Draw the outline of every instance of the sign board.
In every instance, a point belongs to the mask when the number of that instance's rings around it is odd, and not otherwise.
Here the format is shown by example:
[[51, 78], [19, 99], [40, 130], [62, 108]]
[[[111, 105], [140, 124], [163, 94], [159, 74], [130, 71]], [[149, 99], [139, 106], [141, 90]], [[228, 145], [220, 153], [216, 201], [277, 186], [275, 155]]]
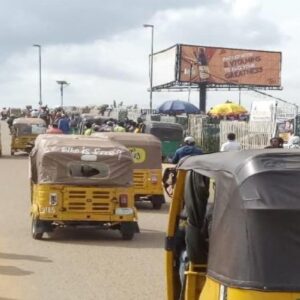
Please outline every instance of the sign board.
[[261, 122], [273, 122], [275, 117], [276, 103], [275, 101], [254, 101], [253, 103], [252, 101], [250, 116], [250, 121]]
[[177, 44], [177, 45], [156, 53], [153, 56], [153, 89], [173, 88], [192, 85], [197, 86], [203, 82], [209, 87], [214, 87], [218, 86], [225, 87], [231, 87], [236, 86], [243, 87], [247, 87], [251, 86], [264, 88], [281, 89], [281, 61], [282, 57], [281, 52], [240, 49], [216, 47], [198, 46]]
[[219, 84], [223, 84], [230, 83], [240, 85], [269, 86], [279, 87], [281, 84], [280, 71], [281, 73], [281, 52], [275, 52], [251, 50], [223, 48], [208, 47], [198, 46], [180, 45], [180, 73], [179, 80], [183, 82], [203, 82]]

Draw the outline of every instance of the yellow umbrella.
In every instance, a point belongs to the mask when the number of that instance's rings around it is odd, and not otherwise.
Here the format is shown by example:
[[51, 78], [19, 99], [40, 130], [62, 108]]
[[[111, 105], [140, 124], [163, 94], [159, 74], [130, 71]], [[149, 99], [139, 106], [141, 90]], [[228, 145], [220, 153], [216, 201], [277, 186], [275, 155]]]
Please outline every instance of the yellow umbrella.
[[209, 112], [209, 114], [216, 116], [217, 116], [237, 115], [247, 113], [247, 110], [242, 106], [236, 103], [229, 101], [226, 102], [222, 104], [219, 104], [213, 107]]

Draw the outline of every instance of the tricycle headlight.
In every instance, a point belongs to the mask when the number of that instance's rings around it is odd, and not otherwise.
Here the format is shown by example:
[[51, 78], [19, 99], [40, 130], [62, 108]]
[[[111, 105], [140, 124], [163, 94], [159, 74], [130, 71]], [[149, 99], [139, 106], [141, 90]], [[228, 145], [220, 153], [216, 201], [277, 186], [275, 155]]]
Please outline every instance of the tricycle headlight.
[[58, 198], [56, 193], [50, 193], [49, 198], [49, 204], [54, 206], [57, 205], [58, 202]]

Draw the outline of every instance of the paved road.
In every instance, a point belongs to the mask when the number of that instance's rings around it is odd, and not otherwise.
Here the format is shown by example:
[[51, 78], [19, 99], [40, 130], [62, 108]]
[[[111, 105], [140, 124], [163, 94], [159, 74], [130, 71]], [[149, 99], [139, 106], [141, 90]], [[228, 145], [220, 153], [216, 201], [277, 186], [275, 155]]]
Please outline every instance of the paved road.
[[83, 300], [95, 299], [108, 300], [112, 299], [141, 300], [165, 299], [164, 264], [164, 255], [163, 251], [164, 233], [166, 227], [168, 204], [160, 211], [153, 211], [146, 203], [139, 211], [139, 221], [141, 232], [131, 241], [122, 241], [118, 232], [93, 230], [62, 230], [55, 233], [52, 237], [42, 241], [32, 240], [30, 233], [28, 162], [26, 156], [9, 157], [9, 139], [8, 130], [5, 123], [1, 121], [2, 129], [2, 146], [4, 155], [0, 160], [0, 300], [49, 300], [74, 300], [78, 299]]

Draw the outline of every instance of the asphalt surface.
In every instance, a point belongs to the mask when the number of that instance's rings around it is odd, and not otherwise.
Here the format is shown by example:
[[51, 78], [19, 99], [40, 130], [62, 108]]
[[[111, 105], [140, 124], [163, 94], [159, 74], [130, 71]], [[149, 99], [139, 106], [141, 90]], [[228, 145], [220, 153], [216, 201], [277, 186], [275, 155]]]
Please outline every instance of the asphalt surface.
[[112, 299], [125, 300], [152, 300], [165, 299], [164, 255], [163, 246], [169, 205], [167, 204], [159, 211], [154, 211], [147, 203], [139, 205], [139, 222], [141, 233], [137, 234], [132, 241], [122, 241], [118, 231], [108, 231], [80, 229], [61, 229], [41, 241], [33, 240], [31, 236], [30, 201], [30, 188], [28, 176], [29, 172], [27, 155], [10, 156], [8, 129], [5, 122], [1, 122], [2, 142], [3, 155], [0, 159], [0, 300], [70, 300], [89, 300], [99, 299], [108, 300]]

